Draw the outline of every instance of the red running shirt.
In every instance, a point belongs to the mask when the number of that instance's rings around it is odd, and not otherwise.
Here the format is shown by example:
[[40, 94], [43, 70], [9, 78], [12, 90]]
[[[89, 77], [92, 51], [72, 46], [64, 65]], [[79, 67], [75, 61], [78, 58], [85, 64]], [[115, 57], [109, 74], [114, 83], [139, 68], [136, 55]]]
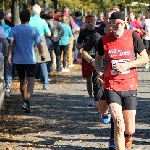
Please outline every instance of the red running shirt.
[[102, 37], [103, 45], [106, 61], [106, 65], [104, 75], [105, 82], [104, 87], [106, 89], [117, 91], [123, 91], [136, 90], [138, 87], [138, 76], [137, 72], [135, 68], [132, 68], [120, 74], [119, 74], [113, 70], [113, 66], [114, 66], [118, 63], [124, 63], [132, 61], [135, 59], [134, 47], [133, 42], [132, 31], [128, 30], [125, 30], [125, 32], [122, 37], [118, 38], [116, 38], [110, 33]]

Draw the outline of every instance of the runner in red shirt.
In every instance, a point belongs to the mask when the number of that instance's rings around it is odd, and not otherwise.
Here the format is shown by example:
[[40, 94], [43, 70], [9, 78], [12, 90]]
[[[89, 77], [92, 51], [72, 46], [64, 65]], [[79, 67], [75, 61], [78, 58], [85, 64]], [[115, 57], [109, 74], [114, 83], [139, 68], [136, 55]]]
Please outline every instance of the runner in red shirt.
[[[116, 147], [116, 150], [125, 150], [125, 145], [128, 149], [132, 147], [132, 135], [135, 131], [135, 124], [136, 106], [136, 102], [138, 83], [136, 67], [140, 66], [149, 61], [148, 56], [146, 52], [145, 47], [141, 40], [134, 31], [126, 30], [124, 29], [125, 25], [125, 17], [123, 13], [119, 12], [114, 12], [111, 16], [110, 21], [112, 29], [112, 33], [105, 35], [97, 42], [97, 46], [96, 50], [98, 51], [98, 55], [96, 57], [100, 62], [95, 65], [98, 69], [102, 64], [100, 63], [105, 53], [105, 58], [106, 64], [104, 74], [99, 71], [99, 77], [98, 79], [100, 83], [103, 83], [107, 104], [109, 105], [109, 109], [113, 118], [114, 124], [114, 139]], [[135, 60], [134, 54], [137, 53], [141, 56]], [[124, 143], [126, 139], [126, 144]]]

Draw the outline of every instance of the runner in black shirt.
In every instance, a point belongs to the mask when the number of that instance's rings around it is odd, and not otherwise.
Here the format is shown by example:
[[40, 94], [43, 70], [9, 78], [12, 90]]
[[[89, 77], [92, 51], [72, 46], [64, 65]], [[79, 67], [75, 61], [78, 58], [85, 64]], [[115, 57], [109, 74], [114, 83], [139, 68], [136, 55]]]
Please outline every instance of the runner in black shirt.
[[[83, 48], [83, 45], [93, 33], [95, 33], [100, 29], [97, 27], [95, 27], [95, 16], [93, 15], [87, 15], [85, 19], [87, 27], [87, 28], [82, 30], [79, 35], [77, 42], [77, 46], [75, 46], [79, 49]], [[93, 106], [94, 104], [92, 92], [92, 73], [94, 69], [95, 68], [84, 59], [82, 57], [82, 74], [83, 78], [86, 78], [87, 84], [87, 89], [89, 96], [88, 102], [88, 106]], [[95, 51], [93, 47], [92, 47], [89, 52], [89, 55], [93, 57], [91, 58], [95, 58]]]

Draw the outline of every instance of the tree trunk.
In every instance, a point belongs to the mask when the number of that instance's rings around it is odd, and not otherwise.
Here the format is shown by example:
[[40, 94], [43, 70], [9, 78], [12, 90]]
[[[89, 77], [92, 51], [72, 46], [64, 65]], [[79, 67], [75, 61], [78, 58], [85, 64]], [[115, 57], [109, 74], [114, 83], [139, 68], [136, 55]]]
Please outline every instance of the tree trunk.
[[19, 7], [18, 0], [12, 0], [12, 4], [11, 9], [12, 13], [11, 11], [12, 15], [12, 22], [15, 24], [13, 25], [17, 25], [20, 24], [19, 11]]
[[48, 0], [43, 0], [44, 8], [46, 8], [47, 10], [48, 6]]

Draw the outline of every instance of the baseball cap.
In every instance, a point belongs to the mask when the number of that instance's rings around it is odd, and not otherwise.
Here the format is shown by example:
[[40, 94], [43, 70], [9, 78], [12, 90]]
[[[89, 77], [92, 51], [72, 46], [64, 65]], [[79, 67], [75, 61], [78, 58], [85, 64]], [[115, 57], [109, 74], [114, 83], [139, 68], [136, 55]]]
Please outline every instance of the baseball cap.
[[113, 19], [120, 19], [124, 21], [125, 21], [125, 17], [124, 13], [120, 12], [113, 12], [111, 15], [110, 20]]

